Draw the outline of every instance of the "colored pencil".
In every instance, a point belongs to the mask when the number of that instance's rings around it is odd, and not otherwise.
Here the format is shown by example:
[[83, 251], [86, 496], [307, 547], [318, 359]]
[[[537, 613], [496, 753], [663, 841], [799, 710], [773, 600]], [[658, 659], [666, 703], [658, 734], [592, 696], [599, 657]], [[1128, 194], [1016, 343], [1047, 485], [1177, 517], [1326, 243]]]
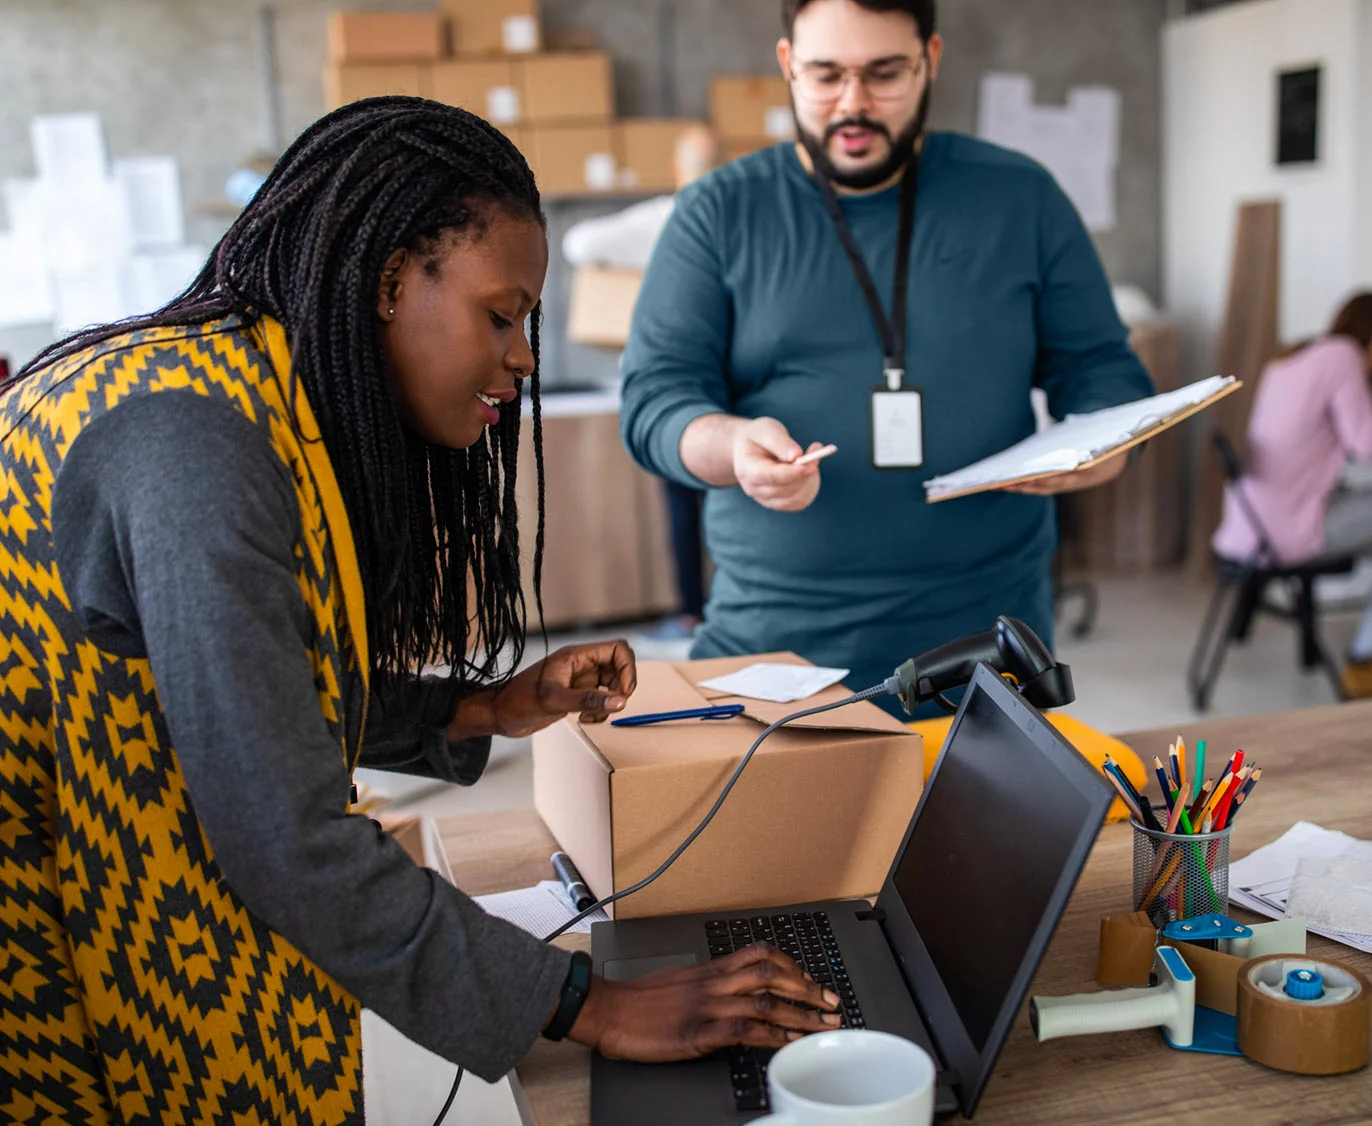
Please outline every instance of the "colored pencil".
[[1187, 768], [1185, 742], [1179, 733], [1176, 745], [1178, 762], [1177, 766], [1176, 781], [1179, 789], [1186, 780]]
[[1105, 759], [1105, 768], [1115, 775], [1129, 793], [1136, 805], [1142, 808], [1145, 804], [1143, 797], [1126, 775], [1123, 768], [1107, 753]]
[[1244, 768], [1235, 775], [1232, 783], [1223, 797], [1217, 805], [1215, 811], [1215, 819], [1217, 827], [1222, 829], [1227, 826], [1229, 813], [1234, 798], [1246, 782], [1250, 772], [1248, 768]]
[[1141, 825], [1144, 821], [1141, 810], [1113, 772], [1103, 766], [1103, 772], [1110, 781], [1133, 816]]
[[1230, 788], [1232, 781], [1232, 776], [1225, 778], [1216, 786], [1204, 808], [1205, 820], [1208, 822], [1212, 820], [1215, 809], [1226, 793]]
[[1190, 783], [1183, 783], [1182, 787], [1177, 796], [1167, 827], [1167, 832], [1175, 835], [1179, 823], [1186, 811], [1186, 804], [1190, 796]]
[[1167, 773], [1159, 757], [1154, 755], [1154, 767], [1169, 815], [1173, 805], [1171, 794], [1171, 789]]
[[1203, 739], [1199, 739], [1196, 743], [1194, 781], [1193, 788], [1194, 792], [1199, 793], [1204, 776], [1204, 770], [1207, 742]]
[[1188, 810], [1188, 818], [1195, 825], [1199, 825], [1202, 812], [1214, 788], [1214, 782], [1208, 779], [1203, 785], [1193, 803]]
[[1170, 791], [1180, 790], [1180, 758], [1177, 744], [1173, 743], [1169, 747], [1167, 767], [1170, 781]]

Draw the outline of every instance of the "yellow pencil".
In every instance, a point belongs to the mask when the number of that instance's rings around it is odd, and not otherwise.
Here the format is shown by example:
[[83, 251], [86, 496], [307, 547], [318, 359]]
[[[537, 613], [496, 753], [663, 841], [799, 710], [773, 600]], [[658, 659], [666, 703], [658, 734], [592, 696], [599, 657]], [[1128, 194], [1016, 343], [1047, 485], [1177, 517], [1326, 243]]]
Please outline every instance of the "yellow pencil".
[[1203, 809], [1204, 821], [1209, 822], [1217, 805], [1233, 782], [1235, 776], [1231, 774], [1225, 777], [1215, 788]]
[[1177, 752], [1180, 771], [1178, 777], [1179, 786], [1183, 780], [1184, 781], [1187, 775], [1186, 750], [1184, 740], [1179, 733], [1177, 741]]

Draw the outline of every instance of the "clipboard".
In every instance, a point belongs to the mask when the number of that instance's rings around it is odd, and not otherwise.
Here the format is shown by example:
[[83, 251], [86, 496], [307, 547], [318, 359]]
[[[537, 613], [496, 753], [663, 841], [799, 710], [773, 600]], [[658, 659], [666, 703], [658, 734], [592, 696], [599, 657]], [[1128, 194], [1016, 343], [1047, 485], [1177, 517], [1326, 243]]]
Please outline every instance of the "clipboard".
[[1141, 432], [1114, 446], [1072, 469], [1047, 471], [1004, 478], [933, 496], [926, 494], [926, 503], [932, 504], [989, 491], [997, 491], [1012, 485], [1023, 484], [1069, 473], [1084, 472], [1147, 441], [1161, 433], [1203, 411], [1241, 388], [1243, 384], [1242, 380], [1234, 379], [1203, 400], [1182, 408]]

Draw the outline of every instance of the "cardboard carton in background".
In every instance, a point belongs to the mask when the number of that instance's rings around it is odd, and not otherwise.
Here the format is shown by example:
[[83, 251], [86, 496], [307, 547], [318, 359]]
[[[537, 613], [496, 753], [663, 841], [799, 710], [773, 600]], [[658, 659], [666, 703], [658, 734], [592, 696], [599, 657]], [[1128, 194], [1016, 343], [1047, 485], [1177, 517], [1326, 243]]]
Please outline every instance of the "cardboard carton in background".
[[[762, 745], [710, 826], [657, 882], [614, 906], [616, 918], [744, 909], [876, 894], [916, 807], [923, 783], [923, 741], [894, 718], [867, 702], [781, 728]], [[748, 714], [728, 721], [686, 721], [633, 728], [582, 726], [570, 717], [534, 736], [534, 801], [539, 813], [599, 898], [629, 886], [653, 871], [698, 824], [763, 726], [790, 712], [848, 695], [837, 685], [800, 704], [780, 705], [740, 699]], [[696, 685], [761, 660], [806, 663], [791, 653], [672, 664], [650, 661], [639, 664], [639, 685], [624, 714], [645, 714], [736, 701]]]
[[569, 305], [567, 336], [570, 340], [588, 345], [623, 348], [626, 344], [633, 311], [644, 274], [637, 270], [597, 266], [584, 266], [577, 269], [573, 277]]
[[438, 60], [447, 54], [447, 32], [445, 20], [436, 12], [368, 12], [331, 12], [328, 21], [328, 41], [329, 59], [333, 62], [408, 62]]
[[542, 32], [537, 0], [441, 0], [442, 11], [449, 18], [454, 51], [461, 55], [489, 55], [534, 53], [542, 49]]
[[726, 141], [735, 140], [757, 141], [759, 145], [791, 139], [795, 136], [789, 86], [781, 76], [720, 76], [712, 79], [709, 98], [711, 122], [717, 134]]
[[609, 124], [598, 125], [533, 127], [525, 130], [528, 158], [541, 192], [550, 196], [607, 193], [617, 190], [617, 162], [615, 156], [613, 130]]
[[432, 66], [431, 97], [440, 102], [465, 108], [499, 127], [516, 124], [523, 120], [523, 96], [518, 84], [518, 70], [508, 59], [445, 61]]
[[333, 63], [325, 66], [324, 79], [326, 108], [333, 109], [362, 98], [389, 95], [429, 96], [430, 65], [418, 63]]
[[614, 115], [613, 79], [609, 57], [603, 51], [554, 53], [530, 57], [518, 61], [519, 82], [525, 101], [525, 119], [538, 125], [548, 124], [606, 122]]
[[672, 193], [676, 188], [675, 151], [680, 133], [700, 123], [690, 119], [674, 118], [630, 118], [617, 123], [620, 186], [628, 191]]

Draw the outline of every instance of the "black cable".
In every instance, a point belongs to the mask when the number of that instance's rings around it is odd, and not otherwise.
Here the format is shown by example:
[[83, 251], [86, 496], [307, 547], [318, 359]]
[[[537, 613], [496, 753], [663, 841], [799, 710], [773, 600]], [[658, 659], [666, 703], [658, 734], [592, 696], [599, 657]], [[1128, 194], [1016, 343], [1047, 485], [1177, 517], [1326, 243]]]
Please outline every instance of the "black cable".
[[900, 680], [894, 676], [882, 683], [838, 701], [787, 715], [764, 729], [743, 757], [705, 817], [666, 860], [652, 873], [632, 886], [596, 902], [575, 916], [543, 939], [545, 943], [553, 941], [571, 927], [606, 906], [641, 890], [662, 875], [706, 828], [720, 808], [761, 743], [777, 729], [793, 721], [884, 695], [898, 695], [900, 691]]
[[[551, 942], [577, 923], [614, 902], [640, 891], [665, 873], [704, 830], [719, 810], [756, 751], [765, 739], [779, 728], [791, 722], [884, 695], [900, 695], [900, 680], [893, 676], [882, 683], [837, 701], [787, 715], [764, 729], [745, 754], [706, 815], [696, 827], [656, 870], [632, 886], [598, 901], [576, 915], [543, 939], [544, 944]], [[464, 1070], [459, 1066], [449, 1096], [433, 1126], [440, 1126], [456, 1095]]]
[[459, 1064], [453, 1083], [446, 1100], [435, 1121], [433, 1126], [441, 1126], [443, 1121], [455, 1098], [464, 1073], [463, 1067]]

